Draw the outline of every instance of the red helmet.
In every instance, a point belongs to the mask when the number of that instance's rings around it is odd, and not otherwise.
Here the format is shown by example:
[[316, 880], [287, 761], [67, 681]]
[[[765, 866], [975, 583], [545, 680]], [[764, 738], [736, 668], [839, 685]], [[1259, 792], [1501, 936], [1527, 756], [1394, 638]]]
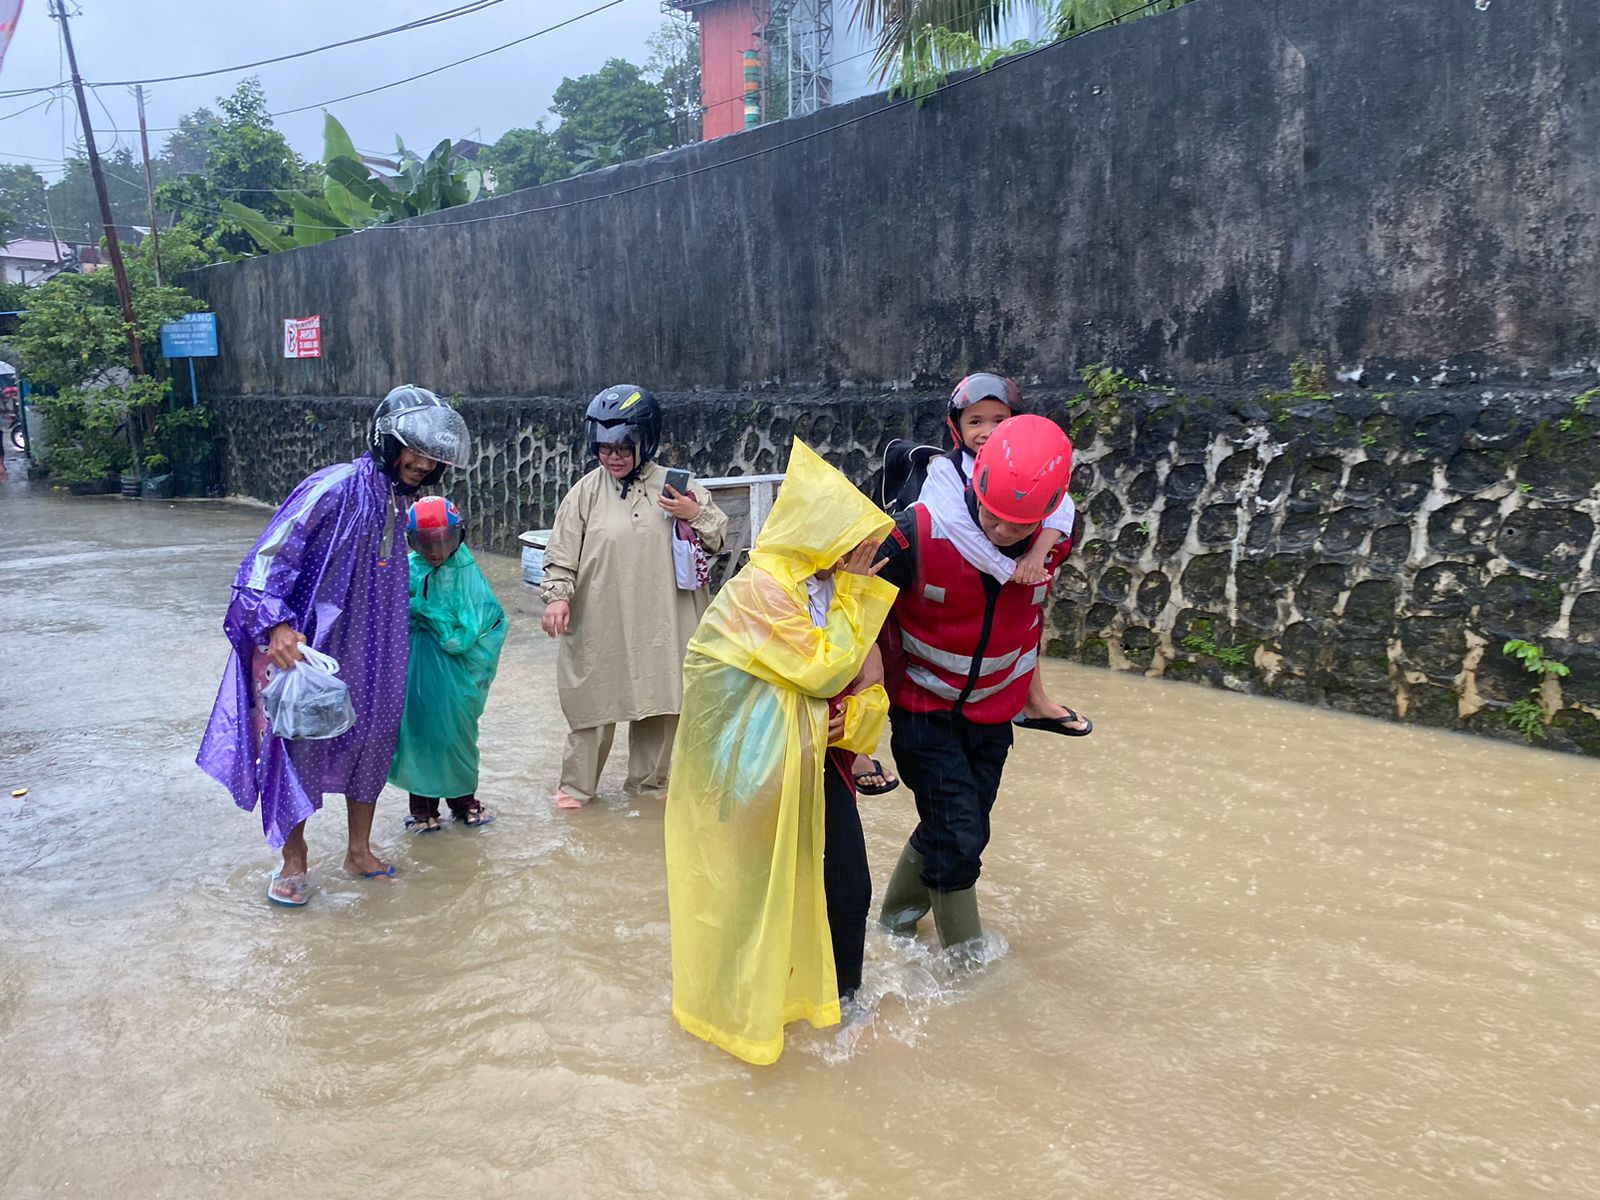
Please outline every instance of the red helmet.
[[409, 547], [423, 554], [427, 548], [443, 548], [447, 556], [455, 551], [463, 541], [464, 533], [461, 515], [456, 505], [443, 496], [429, 496], [412, 503], [408, 511], [406, 534]]
[[977, 454], [972, 483], [978, 501], [996, 517], [1015, 524], [1037, 524], [1058, 508], [1066, 494], [1072, 466], [1072, 446], [1069, 437], [1053, 422], [1038, 415], [1024, 414], [1002, 421]]
[[986, 372], [977, 372], [964, 377], [952, 392], [947, 413], [947, 424], [957, 447], [963, 444], [956, 424], [959, 413], [967, 407], [984, 400], [995, 400], [1007, 406], [1014, 415], [1022, 411], [1021, 391], [1013, 379]]

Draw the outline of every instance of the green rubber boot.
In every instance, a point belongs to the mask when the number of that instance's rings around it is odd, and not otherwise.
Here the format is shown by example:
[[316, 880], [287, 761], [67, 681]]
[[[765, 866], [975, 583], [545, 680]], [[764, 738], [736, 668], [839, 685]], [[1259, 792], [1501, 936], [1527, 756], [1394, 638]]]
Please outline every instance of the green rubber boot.
[[957, 891], [931, 893], [931, 904], [941, 945], [947, 949], [970, 942], [982, 936], [982, 932], [975, 887]]
[[931, 902], [929, 890], [921, 879], [922, 857], [907, 843], [894, 870], [885, 893], [879, 919], [879, 924], [893, 934], [904, 936], [914, 936], [918, 920], [929, 911]]

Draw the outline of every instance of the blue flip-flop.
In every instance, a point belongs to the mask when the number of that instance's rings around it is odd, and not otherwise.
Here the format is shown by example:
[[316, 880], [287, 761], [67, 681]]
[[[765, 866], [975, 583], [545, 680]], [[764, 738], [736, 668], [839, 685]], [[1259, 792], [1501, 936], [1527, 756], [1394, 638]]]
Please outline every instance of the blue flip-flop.
[[[267, 895], [269, 902], [278, 906], [294, 908], [306, 906], [309, 898], [305, 875], [295, 876], [282, 876], [281, 869], [276, 869], [270, 874]], [[298, 896], [298, 899], [287, 899], [276, 894], [273, 889], [281, 879], [289, 883], [293, 894]], [[298, 888], [294, 887], [295, 880], [299, 881]]]
[[360, 877], [364, 879], [371, 879], [383, 877], [395, 877], [398, 873], [396, 867], [391, 864], [384, 869], [360, 873]]

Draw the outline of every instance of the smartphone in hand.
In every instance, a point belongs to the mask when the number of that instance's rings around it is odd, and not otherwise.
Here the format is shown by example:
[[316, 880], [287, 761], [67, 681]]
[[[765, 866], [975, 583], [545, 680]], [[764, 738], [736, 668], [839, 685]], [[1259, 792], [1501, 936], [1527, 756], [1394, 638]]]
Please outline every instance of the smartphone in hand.
[[678, 468], [671, 468], [666, 471], [665, 487], [670, 489], [675, 495], [680, 497], [689, 495], [690, 472], [686, 469]]

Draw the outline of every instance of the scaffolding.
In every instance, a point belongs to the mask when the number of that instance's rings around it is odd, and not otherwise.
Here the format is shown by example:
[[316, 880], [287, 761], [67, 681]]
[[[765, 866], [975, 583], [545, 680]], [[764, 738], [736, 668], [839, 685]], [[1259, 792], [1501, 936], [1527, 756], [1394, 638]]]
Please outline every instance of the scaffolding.
[[801, 115], [817, 111], [832, 103], [833, 0], [771, 0], [763, 36], [771, 47], [775, 40], [781, 42], [786, 63], [788, 115]]

